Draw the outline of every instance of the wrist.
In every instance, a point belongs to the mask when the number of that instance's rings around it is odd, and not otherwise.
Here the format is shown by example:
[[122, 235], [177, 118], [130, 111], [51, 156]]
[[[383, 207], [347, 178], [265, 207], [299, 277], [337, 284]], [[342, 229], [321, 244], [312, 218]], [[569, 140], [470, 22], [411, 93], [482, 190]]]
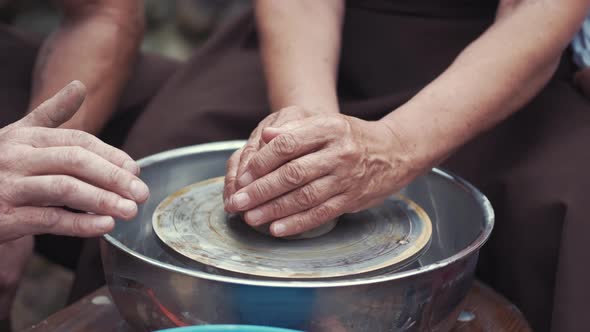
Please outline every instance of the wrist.
[[298, 106], [310, 110], [329, 113], [330, 112], [339, 113], [339, 107], [337, 94], [335, 89], [329, 88], [312, 88], [309, 86], [302, 88], [305, 84], [300, 84], [296, 87], [284, 88], [277, 87], [273, 88], [269, 86], [269, 96], [271, 108], [271, 112], [275, 112], [286, 107], [293, 106]]
[[279, 102], [271, 102], [271, 114], [285, 108], [292, 106], [296, 106], [307, 110], [316, 113], [340, 113], [338, 102], [334, 100], [326, 99], [304, 98], [287, 98], [289, 99], [284, 99]]
[[415, 123], [408, 121], [402, 116], [396, 117], [391, 114], [389, 116], [379, 120], [388, 130], [393, 140], [402, 148], [403, 158], [413, 168], [421, 170], [429, 169], [438, 165], [449, 155], [452, 150], [447, 137], [440, 137], [422, 121]]

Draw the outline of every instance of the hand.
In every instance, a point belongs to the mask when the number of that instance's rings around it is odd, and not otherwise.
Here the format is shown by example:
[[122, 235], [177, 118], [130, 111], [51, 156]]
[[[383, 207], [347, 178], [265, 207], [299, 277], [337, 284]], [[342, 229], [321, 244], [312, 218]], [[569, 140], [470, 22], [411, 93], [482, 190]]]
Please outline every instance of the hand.
[[320, 111], [312, 111], [294, 106], [290, 106], [282, 109], [276, 112], [271, 114], [261, 121], [252, 133], [245, 145], [240, 149], [233, 153], [227, 163], [227, 167], [225, 179], [223, 196], [225, 201], [238, 190], [245, 186], [241, 183], [251, 182], [251, 179], [243, 178], [244, 173], [247, 165], [252, 156], [266, 144], [261, 138], [261, 134], [264, 129], [268, 127], [278, 127], [290, 121], [302, 119], [318, 114]]
[[[0, 130], [0, 216], [0, 243], [16, 239], [31, 234], [48, 233], [77, 236], [97, 236], [110, 231], [114, 226], [114, 217], [128, 220], [137, 214], [137, 204], [145, 201], [150, 193], [147, 187], [137, 176], [140, 167], [125, 153], [102, 142], [94, 136], [80, 131], [56, 128], [72, 117], [84, 100], [85, 88], [80, 82], [74, 81], [22, 119]], [[72, 213], [61, 207], [65, 207], [89, 213]]]
[[230, 212], [242, 212], [247, 223], [253, 226], [271, 223], [270, 231], [275, 236], [289, 236], [312, 229], [345, 213], [356, 212], [380, 203], [388, 196], [405, 186], [426, 168], [417, 164], [409, 153], [405, 143], [394, 130], [381, 121], [370, 122], [338, 114], [324, 114], [289, 122], [281, 126], [265, 128], [260, 135], [267, 144], [252, 154], [245, 170], [245, 178], [253, 179], [228, 199], [226, 209]]
[[32, 236], [26, 236], [19, 239], [0, 244], [0, 320], [9, 318], [10, 310], [26, 265], [33, 253], [33, 243], [34, 241]]

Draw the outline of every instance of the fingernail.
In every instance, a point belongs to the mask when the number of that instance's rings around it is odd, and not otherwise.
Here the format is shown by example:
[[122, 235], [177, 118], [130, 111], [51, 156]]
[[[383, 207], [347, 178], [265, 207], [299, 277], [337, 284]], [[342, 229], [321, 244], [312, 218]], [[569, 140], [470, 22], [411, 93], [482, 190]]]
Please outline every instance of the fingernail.
[[138, 180], [133, 180], [130, 185], [130, 190], [131, 194], [135, 200], [140, 201], [146, 200], [149, 195], [149, 189], [146, 184]]
[[246, 171], [238, 180], [238, 182], [240, 186], [244, 187], [253, 182], [254, 179], [252, 175], [249, 171]]
[[280, 223], [275, 223], [271, 225], [271, 232], [276, 236], [281, 236], [287, 231], [287, 227], [284, 224]]
[[106, 232], [111, 230], [114, 226], [114, 222], [113, 218], [109, 217], [101, 217], [103, 218], [99, 218], [94, 221], [94, 227], [98, 230], [102, 232]]
[[137, 210], [137, 204], [132, 201], [125, 199], [121, 199], [117, 204], [117, 209], [125, 216], [134, 216]]
[[246, 193], [238, 193], [231, 199], [234, 206], [239, 209], [246, 207], [250, 201], [249, 195]]
[[123, 168], [127, 170], [133, 174], [136, 175], [140, 174], [139, 173], [139, 165], [134, 161], [128, 160], [123, 163]]
[[262, 220], [263, 216], [263, 212], [259, 209], [256, 209], [246, 212], [245, 217], [249, 224], [255, 226], [257, 226]]

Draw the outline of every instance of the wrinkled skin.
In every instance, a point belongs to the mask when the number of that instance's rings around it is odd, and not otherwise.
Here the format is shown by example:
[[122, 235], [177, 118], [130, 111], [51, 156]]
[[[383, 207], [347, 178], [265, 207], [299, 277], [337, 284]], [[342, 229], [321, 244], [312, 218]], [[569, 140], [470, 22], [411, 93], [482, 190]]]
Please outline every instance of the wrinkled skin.
[[[33, 244], [32, 235], [43, 233], [85, 237], [98, 236], [108, 232], [114, 227], [114, 218], [131, 219], [137, 212], [137, 204], [144, 202], [149, 196], [149, 189], [137, 176], [140, 167], [127, 154], [102, 142], [94, 136], [81, 131], [57, 128], [72, 117], [83, 102], [86, 89], [80, 82], [74, 81], [19, 121], [0, 129], [0, 211], [0, 319], [6, 318], [24, 267], [32, 252]], [[82, 213], [73, 213], [72, 209]]]
[[[336, 113], [313, 115], [274, 126], [265, 126], [260, 133], [263, 145], [259, 145], [259, 149], [251, 154], [243, 172], [238, 171], [237, 183], [238, 191], [228, 196], [225, 206], [228, 212], [243, 213], [245, 221], [253, 227], [272, 222], [270, 229], [273, 235], [282, 237], [301, 233], [319, 226], [345, 213], [355, 212], [376, 205], [407, 184], [426, 167], [417, 167], [404, 143], [392, 128], [379, 121], [366, 121]], [[229, 172], [236, 168], [231, 161], [227, 164]]]
[[[149, 194], [148, 188], [137, 176], [140, 167], [127, 154], [102, 142], [94, 136], [81, 131], [55, 128], [71, 117], [83, 101], [85, 91], [82, 83], [72, 83], [21, 120], [0, 130], [0, 215], [0, 243], [16, 239], [26, 235], [45, 233], [76, 236], [97, 236], [110, 231], [114, 225], [113, 217], [124, 219], [133, 218], [137, 212], [137, 204], [145, 201]], [[67, 207], [92, 214], [70, 212], [60, 207]]]
[[225, 179], [224, 193], [223, 196], [225, 201], [242, 187], [236, 181], [238, 177], [243, 175], [250, 159], [266, 144], [261, 136], [263, 130], [268, 127], [277, 127], [292, 121], [307, 118], [318, 113], [297, 107], [288, 107], [278, 112], [272, 113], [260, 122], [250, 136], [244, 147], [234, 152], [228, 161]]

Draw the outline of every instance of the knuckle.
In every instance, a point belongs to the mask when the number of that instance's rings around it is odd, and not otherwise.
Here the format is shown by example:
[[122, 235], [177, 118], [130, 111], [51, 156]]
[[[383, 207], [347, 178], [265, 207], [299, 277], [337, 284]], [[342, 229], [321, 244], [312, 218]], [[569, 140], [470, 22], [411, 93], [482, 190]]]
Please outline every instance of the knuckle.
[[17, 172], [23, 168], [27, 168], [26, 157], [31, 157], [26, 155], [22, 148], [15, 145], [8, 144], [7, 146], [3, 146], [0, 148], [2, 152], [0, 155], [0, 170], [5, 174], [0, 174], [0, 177], [5, 177], [8, 173], [12, 173]]
[[260, 181], [255, 181], [251, 184], [253, 187], [252, 195], [253, 194], [255, 200], [265, 199], [270, 196], [270, 195], [272, 191], [272, 184], [265, 180], [258, 180]]
[[100, 191], [96, 196], [96, 208], [100, 211], [107, 211], [111, 209], [112, 209], [112, 207], [116, 206], [116, 202], [117, 200], [114, 195], [106, 191]]
[[343, 117], [339, 116], [332, 116], [328, 117], [325, 117], [323, 121], [325, 126], [331, 129], [336, 130], [342, 131], [348, 127], [348, 121], [346, 121]]
[[6, 128], [6, 132], [1, 133], [8, 138], [20, 138], [25, 137], [30, 135], [32, 129], [27, 127], [8, 127], [10, 128]]
[[255, 146], [251, 143], [249, 143], [243, 147], [241, 153], [241, 155], [247, 155], [256, 151], [257, 150]]
[[296, 151], [298, 146], [297, 142], [294, 137], [290, 134], [282, 134], [272, 140], [275, 147], [277, 154], [282, 155], [293, 155]]
[[130, 160], [131, 159], [127, 154], [116, 148], [108, 146], [105, 146], [104, 149], [98, 149], [101, 151], [96, 154], [99, 154], [102, 158], [111, 162], [117, 165], [123, 165], [126, 160]]
[[234, 185], [233, 181], [231, 182], [227, 182], [224, 186], [223, 197], [224, 201], [227, 199], [235, 192]]
[[77, 130], [69, 129], [71, 130], [68, 130], [70, 142], [78, 144], [84, 146], [88, 144], [92, 144], [89, 139], [87, 134], [85, 132]]
[[1, 204], [0, 205], [0, 221], [2, 221], [10, 218], [14, 215], [15, 211], [15, 208], [9, 205]]
[[82, 157], [84, 155], [85, 151], [83, 148], [79, 147], [71, 147], [66, 149], [62, 156], [66, 164], [71, 166], [72, 167], [76, 168], [80, 168], [84, 166], [85, 164]]
[[257, 137], [259, 137], [262, 129], [262, 126], [259, 124], [250, 134], [248, 140], [245, 147], [252, 144], [252, 141], [257, 141]]
[[270, 216], [274, 218], [275, 217], [283, 215], [284, 208], [281, 200], [276, 199], [271, 201], [267, 205], [266, 209], [268, 209]]
[[50, 229], [55, 227], [59, 222], [61, 218], [61, 217], [57, 209], [49, 208], [47, 208], [42, 211], [40, 218], [36, 221], [42, 229]]
[[11, 145], [3, 146], [2, 148], [2, 152], [0, 155], [0, 160], [8, 162], [14, 161], [21, 158], [24, 154], [21, 150], [23, 150], [21, 148], [16, 145], [9, 144]]
[[360, 158], [361, 157], [359, 147], [354, 142], [350, 141], [345, 141], [340, 147], [340, 159], [346, 162], [356, 159]]
[[79, 146], [89, 149], [96, 147], [100, 142], [100, 140], [96, 137], [86, 132], [79, 130], [70, 130], [70, 138], [72, 142], [73, 143]]
[[301, 164], [294, 162], [292, 162], [287, 164], [280, 168], [281, 172], [280, 173], [280, 177], [284, 183], [288, 185], [295, 186], [302, 184], [305, 180], [305, 170]]
[[293, 225], [295, 235], [296, 234], [298, 234], [304, 232], [310, 228], [310, 221], [303, 218], [303, 217], [299, 217], [295, 219]]
[[226, 171], [228, 172], [234, 170], [239, 162], [241, 153], [242, 153], [242, 149], [235, 151], [231, 156], [226, 163]]
[[263, 174], [264, 170], [268, 169], [267, 163], [266, 159], [263, 158], [258, 155], [254, 155], [249, 162], [248, 166], [249, 170], [255, 173], [256, 174]]
[[310, 206], [317, 202], [318, 197], [315, 188], [311, 185], [310, 185], [302, 187], [294, 192], [294, 196], [295, 202], [301, 206]]
[[3, 205], [3, 203], [13, 204], [19, 201], [21, 194], [25, 191], [25, 187], [21, 181], [17, 181], [5, 179], [0, 181], [0, 186], [3, 187], [0, 191], [0, 215], [5, 214], [12, 211], [6, 209], [10, 207], [7, 205]]
[[313, 210], [313, 218], [319, 221], [325, 221], [331, 218], [333, 214], [334, 211], [332, 207], [328, 205], [324, 204], [319, 206]]
[[110, 188], [121, 185], [127, 183], [131, 181], [132, 180], [128, 178], [127, 173], [124, 172], [121, 168], [113, 166], [106, 172], [107, 176], [106, 177], [106, 185]]
[[87, 233], [87, 229], [86, 224], [85, 224], [81, 214], [74, 214], [76, 215], [72, 216], [71, 227], [70, 231], [74, 234], [79, 236], [83, 236]]
[[60, 176], [52, 180], [49, 190], [51, 194], [55, 195], [56, 197], [63, 196], [67, 197], [70, 196], [78, 191], [78, 186], [70, 177], [66, 176]]
[[115, 164], [119, 165], [123, 165], [125, 161], [129, 160], [133, 161], [133, 158], [132, 158], [125, 152], [117, 148], [108, 146], [109, 147], [106, 153], [106, 157], [111, 159]]

